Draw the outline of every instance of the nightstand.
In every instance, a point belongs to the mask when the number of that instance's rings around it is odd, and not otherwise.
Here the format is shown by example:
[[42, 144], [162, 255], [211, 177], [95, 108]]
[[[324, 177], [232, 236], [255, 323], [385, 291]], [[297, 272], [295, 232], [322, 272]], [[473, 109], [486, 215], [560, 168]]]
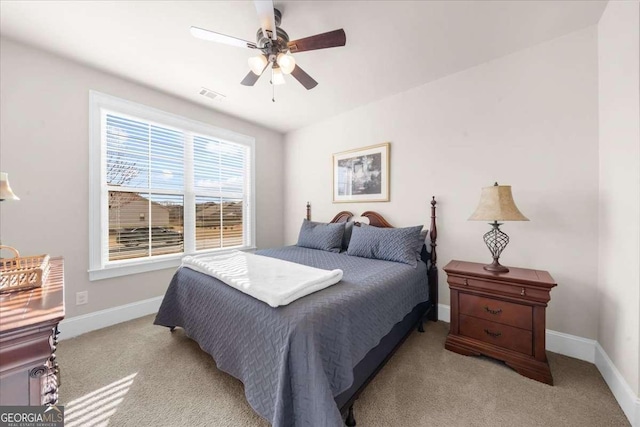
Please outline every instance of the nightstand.
[[546, 356], [545, 345], [545, 310], [550, 298], [550, 290], [557, 285], [550, 274], [545, 271], [509, 267], [510, 271], [506, 273], [493, 273], [483, 269], [483, 264], [455, 260], [448, 263], [444, 269], [448, 276], [451, 299], [451, 318], [450, 331], [445, 344], [446, 349], [465, 355], [485, 355], [502, 361], [522, 375], [547, 384], [552, 385], [553, 381]]

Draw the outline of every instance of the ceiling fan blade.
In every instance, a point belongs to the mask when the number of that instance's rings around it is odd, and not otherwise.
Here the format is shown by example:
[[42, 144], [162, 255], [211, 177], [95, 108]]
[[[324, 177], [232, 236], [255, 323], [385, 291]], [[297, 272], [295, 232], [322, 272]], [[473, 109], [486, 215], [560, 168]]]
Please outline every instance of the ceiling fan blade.
[[259, 76], [255, 74], [251, 71], [249, 71], [249, 72], [241, 82], [242, 85], [247, 86], [252, 86], [256, 83], [260, 76]]
[[308, 90], [312, 89], [318, 85], [318, 82], [316, 81], [308, 74], [297, 65], [296, 65], [294, 69], [290, 74], [297, 80]]
[[253, 71], [249, 71], [249, 72], [241, 82], [242, 85], [249, 86], [253, 86], [258, 80], [271, 63], [272, 62], [268, 62], [265, 66], [260, 74], [261, 75], [256, 75]]
[[273, 0], [254, 0], [254, 2], [262, 30], [265, 38], [277, 39], [276, 27]]
[[205, 40], [212, 41], [238, 47], [255, 49], [257, 48], [256, 44], [245, 40], [222, 34], [212, 31], [192, 26], [190, 29], [191, 34], [195, 37]]
[[292, 41], [288, 42], [288, 47], [292, 53], [308, 51], [343, 46], [346, 44], [346, 35], [343, 29], [340, 29]]

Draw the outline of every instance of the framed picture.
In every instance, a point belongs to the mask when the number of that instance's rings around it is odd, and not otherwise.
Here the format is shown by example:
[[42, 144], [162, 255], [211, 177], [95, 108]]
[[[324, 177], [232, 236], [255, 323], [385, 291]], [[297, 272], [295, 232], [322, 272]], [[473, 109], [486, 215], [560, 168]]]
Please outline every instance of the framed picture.
[[379, 145], [371, 146], [334, 154], [333, 159], [333, 202], [389, 202], [389, 187], [390, 143], [384, 143]]

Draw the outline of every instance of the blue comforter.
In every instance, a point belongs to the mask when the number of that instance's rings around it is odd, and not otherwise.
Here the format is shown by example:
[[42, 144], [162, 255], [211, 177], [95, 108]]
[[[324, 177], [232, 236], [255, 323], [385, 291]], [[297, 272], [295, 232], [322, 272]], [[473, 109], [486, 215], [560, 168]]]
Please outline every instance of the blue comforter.
[[258, 254], [282, 259], [324, 269], [343, 269], [343, 280], [336, 285], [297, 300], [286, 306], [273, 308], [211, 277], [186, 268], [179, 269], [172, 279], [154, 323], [165, 326], [179, 326], [207, 352], [213, 356], [218, 368], [241, 380], [244, 384], [246, 398], [256, 412], [276, 426], [342, 426], [343, 422], [334, 397], [351, 386], [353, 379], [353, 368], [415, 305], [428, 300], [426, 265], [420, 261], [417, 268], [400, 263], [369, 259], [311, 249], [291, 246], [277, 249], [261, 250]]

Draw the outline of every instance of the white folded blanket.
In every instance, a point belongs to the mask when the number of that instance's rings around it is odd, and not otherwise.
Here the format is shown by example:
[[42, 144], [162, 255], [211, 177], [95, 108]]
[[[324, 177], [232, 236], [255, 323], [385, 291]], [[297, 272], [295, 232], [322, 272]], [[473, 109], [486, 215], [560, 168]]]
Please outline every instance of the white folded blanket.
[[274, 258], [236, 251], [227, 254], [219, 255], [207, 255], [185, 256], [182, 261], [182, 266], [211, 276], [240, 291], [275, 307], [286, 305], [302, 297], [328, 287], [340, 281], [343, 275], [343, 270], [324, 270]]

